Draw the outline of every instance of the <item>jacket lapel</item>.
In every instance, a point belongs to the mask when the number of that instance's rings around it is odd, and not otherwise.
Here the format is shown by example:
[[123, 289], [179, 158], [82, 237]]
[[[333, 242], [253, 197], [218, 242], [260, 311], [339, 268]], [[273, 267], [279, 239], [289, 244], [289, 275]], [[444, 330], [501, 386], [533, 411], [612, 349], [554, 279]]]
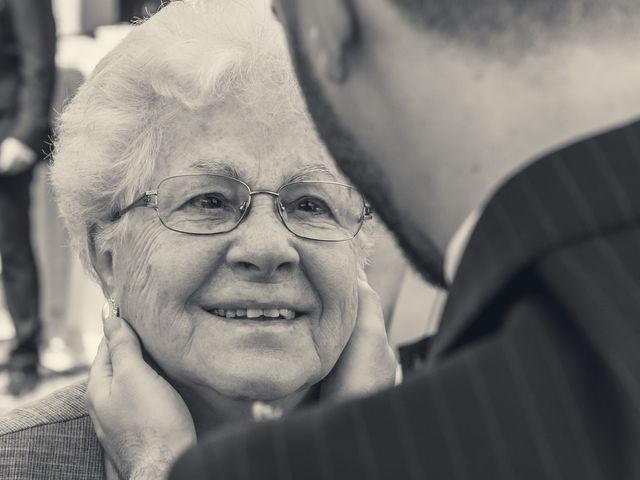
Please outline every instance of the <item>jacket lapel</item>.
[[512, 280], [529, 265], [545, 254], [575, 242], [640, 220], [640, 121], [573, 144], [532, 163], [502, 186], [488, 203], [470, 239], [462, 259], [443, 314], [440, 330], [430, 353], [430, 361], [438, 361], [466, 343], [499, 327], [499, 318], [487, 318], [477, 321], [484, 311], [509, 292], [507, 287]]

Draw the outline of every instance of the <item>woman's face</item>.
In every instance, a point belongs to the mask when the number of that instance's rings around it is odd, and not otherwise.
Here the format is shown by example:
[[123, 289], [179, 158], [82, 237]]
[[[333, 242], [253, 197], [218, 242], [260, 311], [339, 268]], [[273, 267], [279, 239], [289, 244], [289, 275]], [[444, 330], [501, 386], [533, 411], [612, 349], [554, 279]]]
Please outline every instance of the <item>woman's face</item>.
[[[178, 233], [163, 227], [153, 209], [137, 208], [128, 213], [124, 237], [113, 250], [115, 294], [124, 315], [133, 325], [148, 352], [172, 380], [188, 387], [209, 388], [226, 397], [267, 400], [282, 398], [321, 380], [334, 366], [354, 328], [357, 304], [356, 286], [358, 253], [354, 240], [334, 243], [308, 240], [296, 237], [284, 227], [273, 207], [273, 196], [258, 195], [253, 198], [250, 213], [234, 231], [218, 235], [198, 236]], [[163, 178], [174, 175], [200, 173], [225, 174], [231, 169], [254, 190], [276, 190], [292, 178], [314, 180], [340, 180], [308, 123], [295, 120], [278, 122], [277, 128], [253, 122], [248, 107], [230, 104], [213, 112], [182, 114], [171, 131], [167, 131], [153, 181], [148, 188], [153, 189]], [[248, 309], [261, 310], [286, 309], [296, 311], [296, 318], [265, 321], [261, 318], [227, 318], [219, 313]]]

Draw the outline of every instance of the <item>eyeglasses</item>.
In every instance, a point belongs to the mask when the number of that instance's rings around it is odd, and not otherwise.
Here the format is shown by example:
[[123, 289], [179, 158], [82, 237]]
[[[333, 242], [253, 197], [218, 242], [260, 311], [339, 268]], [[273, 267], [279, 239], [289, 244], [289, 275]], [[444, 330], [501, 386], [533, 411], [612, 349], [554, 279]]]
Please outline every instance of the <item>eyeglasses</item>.
[[370, 207], [359, 192], [353, 186], [331, 181], [298, 181], [285, 184], [275, 192], [264, 190], [252, 191], [248, 185], [237, 179], [221, 175], [198, 174], [167, 177], [161, 181], [156, 190], [148, 191], [128, 206], [112, 214], [112, 221], [120, 219], [124, 214], [136, 207], [150, 207], [155, 209], [162, 224], [170, 230], [193, 235], [210, 235], [226, 233], [236, 228], [248, 216], [253, 196], [261, 194], [274, 196], [274, 208], [285, 227], [296, 236], [307, 239], [334, 242], [350, 240], [358, 234], [364, 222], [372, 217]]

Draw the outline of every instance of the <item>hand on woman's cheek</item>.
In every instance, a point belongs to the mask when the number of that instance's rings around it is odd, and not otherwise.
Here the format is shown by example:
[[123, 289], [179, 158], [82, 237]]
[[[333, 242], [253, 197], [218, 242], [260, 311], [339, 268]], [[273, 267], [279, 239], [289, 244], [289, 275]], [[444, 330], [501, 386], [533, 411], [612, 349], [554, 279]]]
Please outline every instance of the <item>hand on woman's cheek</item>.
[[358, 309], [356, 325], [351, 337], [338, 362], [328, 377], [322, 382], [321, 399], [325, 401], [345, 400], [350, 398], [372, 394], [380, 390], [393, 386], [398, 380], [398, 364], [393, 350], [388, 342], [382, 309], [378, 296], [369, 285], [365, 273], [361, 270], [358, 281]]

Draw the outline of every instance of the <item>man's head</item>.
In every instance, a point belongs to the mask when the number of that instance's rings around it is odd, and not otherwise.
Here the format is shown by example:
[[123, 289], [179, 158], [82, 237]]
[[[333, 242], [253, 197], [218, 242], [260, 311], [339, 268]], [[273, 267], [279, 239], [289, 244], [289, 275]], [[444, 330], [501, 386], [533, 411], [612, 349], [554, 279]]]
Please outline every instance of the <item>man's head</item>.
[[634, 0], [601, 1], [593, 0], [495, 0], [480, 2], [472, 0], [275, 0], [275, 10], [288, 32], [290, 47], [302, 88], [319, 131], [339, 165], [368, 197], [425, 277], [442, 284], [441, 252], [463, 218], [484, 200], [506, 176], [541, 152], [581, 135], [636, 115], [640, 108], [640, 97], [635, 86], [640, 70], [632, 60], [640, 45], [637, 26], [640, 16], [640, 4]]

